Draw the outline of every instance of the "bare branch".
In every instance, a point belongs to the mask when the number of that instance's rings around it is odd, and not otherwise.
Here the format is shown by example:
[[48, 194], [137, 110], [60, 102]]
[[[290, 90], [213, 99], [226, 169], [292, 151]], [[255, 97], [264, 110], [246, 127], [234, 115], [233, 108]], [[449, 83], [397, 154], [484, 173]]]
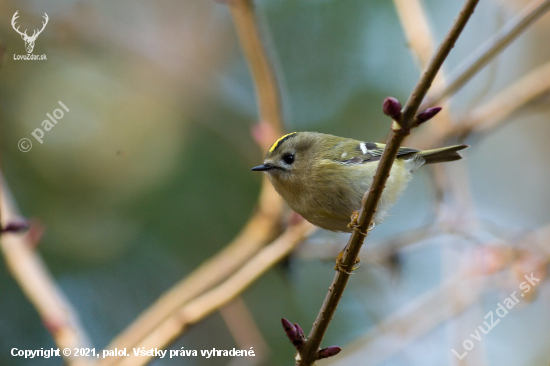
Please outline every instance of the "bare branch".
[[[485, 254], [481, 255], [488, 263], [478, 263], [468, 270], [461, 271], [434, 289], [428, 291], [390, 316], [364, 335], [352, 342], [342, 353], [343, 357], [352, 355], [356, 356], [358, 352], [369, 356], [361, 366], [374, 366], [387, 359], [423, 335], [463, 312], [470, 306], [479, 300], [482, 295], [499, 283], [499, 278], [505, 278], [505, 284], [517, 285], [517, 280], [522, 281], [524, 275], [545, 266], [550, 260], [550, 249], [548, 245], [550, 238], [550, 225], [546, 225], [505, 246], [500, 245], [493, 248], [493, 256]], [[535, 253], [538, 261], [530, 262], [526, 265], [521, 254], [526, 250], [519, 248], [528, 246], [530, 253]], [[486, 247], [479, 247], [480, 252], [488, 249]], [[498, 273], [507, 268], [508, 272]]]
[[220, 308], [219, 312], [222, 317], [238, 348], [243, 349], [247, 349], [252, 346], [256, 355], [252, 362], [247, 363], [248, 366], [264, 364], [270, 353], [270, 349], [258, 326], [245, 302], [241, 296], [239, 296], [224, 306]]
[[[352, 342], [342, 353], [343, 360], [348, 356], [355, 355], [359, 352], [366, 356], [361, 366], [376, 366], [421, 336], [462, 312], [478, 300], [488, 289], [492, 288], [493, 281], [483, 275], [474, 275], [470, 273], [460, 273], [444, 282], [436, 288], [421, 295], [391, 315], [365, 334]], [[393, 339], [389, 343], [388, 339]]]
[[319, 347], [348, 281], [350, 274], [366, 235], [366, 230], [370, 225], [387, 179], [401, 143], [415, 125], [415, 115], [422, 101], [440, 68], [465, 26], [473, 12], [479, 0], [467, 0], [429, 63], [412, 92], [404, 108], [401, 120], [393, 121], [392, 130], [369, 191], [364, 196], [357, 220], [352, 223], [354, 230], [344, 251], [342, 262], [343, 271], [338, 271], [330, 287], [327, 295], [307, 340], [297, 360], [296, 365], [305, 366], [313, 365], [318, 358]]
[[499, 93], [488, 102], [473, 110], [469, 115], [464, 118], [462, 123], [457, 124], [453, 130], [449, 131], [448, 136], [454, 135], [455, 136], [463, 137], [470, 133], [478, 133], [486, 131], [493, 128], [512, 114], [521, 108], [545, 94], [550, 92], [550, 63], [546, 63], [527, 74]]
[[[28, 299], [33, 305], [41, 317], [44, 324], [51, 334], [58, 347], [62, 348], [90, 348], [91, 344], [88, 336], [81, 325], [76, 311], [60, 289], [35, 249], [35, 244], [32, 239], [32, 235], [7, 230], [2, 233], [0, 246], [9, 271], [17, 282]], [[18, 213], [6, 182], [0, 176], [0, 192], [2, 228], [21, 228], [21, 218]], [[91, 365], [93, 361], [84, 357], [65, 356], [66, 365], [75, 366], [82, 366]]]
[[[131, 348], [140, 342], [167, 318], [173, 315], [175, 311], [196, 297], [219, 283], [238, 269], [267, 243], [275, 238], [280, 229], [280, 225], [283, 202], [281, 198], [274, 190], [266, 177], [264, 176], [257, 211], [236, 238], [214, 257], [208, 260], [159, 299], [132, 324], [110, 343], [107, 349], [122, 348]], [[280, 110], [279, 91], [256, 25], [252, 0], [233, 0], [228, 2], [238, 35], [248, 61], [256, 87], [259, 106], [260, 122], [257, 126], [261, 136], [255, 136], [263, 151], [267, 150], [272, 139], [265, 135], [272, 134], [278, 136], [283, 134]], [[120, 357], [116, 356], [104, 359], [101, 364], [106, 366], [115, 364]]]
[[[407, 39], [408, 46], [413, 52], [414, 57], [416, 58], [421, 69], [426, 67], [435, 48], [435, 44], [429, 28], [429, 23], [422, 5], [421, 1], [413, 0], [393, 0], [394, 4]], [[437, 81], [437, 76], [434, 86], [444, 80]]]
[[[426, 67], [435, 47], [435, 42], [434, 37], [428, 25], [429, 23], [424, 9], [421, 0], [393, 0], [400, 18], [403, 29], [407, 37], [409, 45], [413, 54], [419, 61], [420, 70]], [[448, 100], [441, 105], [443, 109], [434, 122], [426, 125], [421, 134], [424, 139], [430, 140], [435, 136], [440, 136], [453, 127], [450, 104]], [[439, 193], [436, 197], [443, 198], [443, 192], [448, 191], [450, 186], [445, 184], [444, 173], [445, 167], [437, 165], [432, 166], [435, 190]], [[444, 71], [440, 69], [431, 87], [438, 89], [443, 89], [446, 84]], [[438, 199], [436, 209], [439, 212], [442, 208], [442, 200]], [[417, 117], [419, 123], [425, 118], [421, 112]], [[432, 112], [437, 111], [432, 108], [428, 108], [424, 112]], [[431, 114], [427, 113], [428, 118]]]
[[484, 133], [496, 127], [503, 122], [514, 113], [544, 95], [550, 92], [550, 63], [546, 63], [528, 73], [500, 92], [487, 102], [476, 108], [440, 134], [432, 135], [429, 140], [419, 135], [415, 135], [411, 140], [415, 146], [417, 145], [427, 148], [437, 146], [447, 139], [453, 138], [462, 139], [466, 138], [470, 133]]
[[[148, 349], [155, 348], [163, 349], [185, 331], [189, 326], [198, 322], [238, 296], [261, 276], [288, 254], [311, 233], [316, 229], [303, 219], [301, 223], [290, 227], [275, 241], [264, 248], [225, 281], [216, 287], [197, 297], [174, 312], [140, 342], [136, 347]], [[150, 357], [132, 355], [120, 359], [117, 366], [138, 366], [145, 365], [150, 361]]]
[[454, 94], [476, 74], [481, 69], [528, 28], [532, 24], [550, 9], [550, 0], [535, 0], [528, 5], [517, 17], [506, 25], [496, 34], [489, 40], [470, 55], [452, 74], [450, 78], [451, 80], [444, 89], [436, 90], [428, 96], [428, 105], [439, 104], [443, 100]]
[[[254, 80], [256, 85], [257, 96], [259, 107], [259, 114], [262, 120], [267, 121], [276, 131], [278, 136], [282, 135], [283, 128], [282, 124], [279, 89], [276, 80], [275, 76], [262, 41], [254, 11], [254, 5], [252, 0], [230, 0], [228, 4], [242, 48], [247, 60]], [[265, 152], [270, 146], [263, 146]]]
[[[274, 234], [278, 227], [282, 206], [279, 196], [272, 189], [269, 184], [264, 183], [260, 197], [259, 207], [257, 212], [246, 225], [239, 235], [216, 255], [208, 260], [168, 291], [151, 306], [122, 333], [110, 343], [106, 349], [122, 348], [130, 348], [137, 344], [165, 319], [186, 303], [217, 284], [238, 269], [258, 251]], [[113, 356], [102, 360], [101, 365], [110, 365], [115, 364], [118, 357]]]

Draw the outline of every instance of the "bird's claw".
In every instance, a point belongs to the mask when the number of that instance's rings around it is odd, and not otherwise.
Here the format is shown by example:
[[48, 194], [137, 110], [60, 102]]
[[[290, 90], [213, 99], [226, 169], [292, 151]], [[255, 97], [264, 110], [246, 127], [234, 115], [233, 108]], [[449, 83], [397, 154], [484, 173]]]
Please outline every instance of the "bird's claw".
[[346, 226], [351, 229], [352, 229], [357, 225], [357, 221], [359, 217], [359, 211], [357, 210], [353, 212], [351, 216], [351, 222]]
[[367, 236], [369, 231], [373, 230], [375, 226], [374, 220], [371, 224], [370, 224], [366, 231], [364, 232], [360, 230], [357, 221], [359, 217], [359, 211], [354, 211], [351, 216], [351, 222], [346, 226], [349, 228], [360, 233], [361, 234], [365, 236]]
[[344, 252], [345, 251], [341, 251], [338, 255], [336, 259], [336, 264], [334, 268], [336, 270], [340, 272], [345, 273], [349, 275], [353, 274], [353, 271], [359, 268], [362, 262], [361, 261], [359, 257], [357, 257], [353, 266], [352, 267], [351, 271], [348, 271], [346, 267], [348, 267], [342, 263]]

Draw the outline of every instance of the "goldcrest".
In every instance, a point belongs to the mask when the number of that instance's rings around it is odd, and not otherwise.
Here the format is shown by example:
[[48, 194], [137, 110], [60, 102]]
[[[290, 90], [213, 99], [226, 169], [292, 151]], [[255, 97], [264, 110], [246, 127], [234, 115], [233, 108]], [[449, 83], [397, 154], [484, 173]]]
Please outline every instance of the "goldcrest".
[[[348, 226], [352, 213], [359, 209], [363, 197], [371, 184], [385, 145], [380, 143], [364, 142], [352, 139], [314, 132], [294, 132], [283, 136], [274, 143], [266, 154], [264, 163], [251, 169], [267, 173], [274, 187], [292, 209], [316, 226], [332, 231], [351, 232]], [[374, 223], [378, 224], [387, 216], [387, 212], [404, 190], [414, 171], [424, 165], [428, 164], [458, 160], [462, 158], [458, 151], [465, 149], [468, 145], [456, 145], [437, 149], [423, 151], [404, 147], [400, 149], [393, 165], [374, 218]]]

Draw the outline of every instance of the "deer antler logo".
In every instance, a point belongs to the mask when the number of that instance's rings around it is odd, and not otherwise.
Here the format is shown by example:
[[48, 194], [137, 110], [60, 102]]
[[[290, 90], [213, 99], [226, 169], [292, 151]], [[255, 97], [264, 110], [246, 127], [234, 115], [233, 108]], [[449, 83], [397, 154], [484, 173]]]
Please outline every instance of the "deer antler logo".
[[13, 17], [11, 23], [14, 30], [19, 33], [25, 42], [25, 46], [27, 53], [32, 53], [36, 40], [38, 36], [44, 29], [47, 24], [49, 19], [46, 13], [44, 17], [46, 22], [43, 22], [43, 26], [41, 30], [34, 30], [32, 36], [28, 36], [26, 33], [27, 29], [23, 32], [19, 31], [19, 27], [16, 28], [16, 20], [19, 16], [17, 10]]

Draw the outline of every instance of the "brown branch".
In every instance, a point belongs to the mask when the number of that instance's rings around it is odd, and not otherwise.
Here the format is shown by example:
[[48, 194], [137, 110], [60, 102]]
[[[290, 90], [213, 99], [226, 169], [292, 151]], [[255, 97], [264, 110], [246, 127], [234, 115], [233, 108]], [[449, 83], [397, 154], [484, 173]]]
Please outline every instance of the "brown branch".
[[[414, 56], [419, 60], [420, 70], [426, 67], [433, 52], [435, 41], [433, 35], [428, 26], [429, 22], [425, 13], [421, 0], [394, 0], [395, 5], [404, 31], [407, 37], [409, 46]], [[450, 103], [447, 99], [441, 106], [443, 109], [434, 120], [433, 122], [424, 127], [421, 133], [422, 137], [427, 140], [432, 140], [434, 136], [442, 136], [455, 125], [452, 118], [451, 113]], [[450, 185], [446, 184], [446, 167], [442, 165], [435, 165], [431, 167], [433, 173], [434, 189], [437, 193], [437, 198], [435, 207], [436, 213], [444, 210], [442, 198], [445, 192], [449, 192], [452, 196], [456, 196], [450, 190]], [[440, 70], [433, 82], [432, 88], [443, 89], [446, 84], [445, 78], [443, 70]]]
[[[254, 5], [252, 0], [229, 0], [228, 4], [241, 46], [248, 62], [252, 76], [255, 82], [258, 102], [259, 106], [259, 111], [262, 121], [266, 121], [272, 126], [276, 133], [277, 137], [281, 135], [283, 130], [281, 112], [278, 84], [263, 44], [254, 11]], [[263, 146], [263, 150], [267, 151], [273, 141], [268, 139], [266, 143], [270, 144]]]
[[[60, 289], [35, 249], [36, 243], [32, 235], [33, 227], [26, 233], [16, 232], [9, 227], [16, 228], [21, 220], [6, 182], [0, 177], [0, 192], [2, 227], [5, 231], [2, 233], [0, 247], [9, 271], [28, 299], [36, 309], [46, 327], [50, 332], [57, 346], [62, 349], [90, 348], [89, 338], [81, 325], [76, 311]], [[84, 357], [76, 357], [72, 355], [64, 358], [68, 366], [82, 366], [91, 365], [93, 361]]]
[[469, 115], [464, 118], [462, 123], [457, 124], [454, 129], [449, 131], [447, 137], [454, 136], [462, 138], [471, 133], [479, 133], [484, 132], [495, 127], [516, 111], [550, 91], [550, 62], [533, 70], [499, 93], [488, 102], [474, 109]]
[[[110, 343], [107, 349], [131, 348], [140, 342], [165, 320], [171, 316], [182, 306], [219, 283], [237, 270], [266, 244], [274, 238], [279, 231], [283, 204], [282, 199], [274, 190], [266, 177], [264, 176], [257, 211], [236, 238], [214, 257], [204, 263], [160, 298], [133, 323]], [[279, 91], [256, 25], [252, 1], [246, 0], [233, 0], [228, 3], [240, 41], [248, 61], [255, 84], [258, 98], [261, 133], [256, 139], [264, 152], [274, 138], [268, 135], [279, 136], [283, 134], [280, 110]], [[116, 364], [120, 358], [116, 356], [103, 359], [100, 365], [105, 366]]]
[[443, 90], [436, 90], [428, 96], [427, 100], [430, 105], [437, 104], [454, 94], [476, 74], [481, 69], [511, 43], [524, 31], [550, 9], [550, 0], [535, 0], [528, 5], [516, 18], [507, 24], [496, 34], [489, 40], [470, 55], [468, 59], [458, 66], [451, 76], [451, 81]]
[[246, 364], [249, 366], [264, 364], [270, 353], [270, 348], [262, 334], [243, 298], [239, 296], [225, 306], [220, 308], [219, 312], [233, 338], [238, 348], [243, 349], [248, 349], [253, 346], [256, 356]]
[[[111, 343], [106, 349], [117, 349], [131, 348], [141, 341], [167, 318], [173, 314], [177, 309], [214, 286], [241, 267], [248, 260], [273, 236], [279, 221], [282, 205], [278, 196], [269, 185], [264, 183], [258, 210], [238, 236], [218, 254], [205, 262], [162, 296], [122, 333], [116, 338]], [[113, 356], [102, 360], [101, 365], [114, 365], [119, 357]]]
[[393, 122], [391, 133], [369, 190], [364, 196], [357, 220], [351, 223], [355, 228], [344, 251], [341, 266], [349, 271], [338, 271], [330, 287], [327, 295], [307, 340], [301, 348], [297, 357], [296, 364], [301, 366], [312, 365], [319, 359], [319, 347], [348, 281], [350, 274], [366, 235], [366, 231], [373, 219], [375, 211], [399, 148], [402, 142], [416, 124], [415, 115], [422, 101], [441, 66], [461, 33], [474, 10], [479, 0], [466, 0], [459, 14], [429, 63], [412, 92], [404, 108], [401, 119]]
[[[462, 217], [466, 216], [473, 222], [473, 203], [467, 187], [467, 173], [461, 174], [454, 178], [450, 178], [448, 166], [436, 164], [431, 166], [434, 189], [437, 197], [435, 209], [437, 216], [442, 216], [441, 213], [451, 213]], [[413, 54], [419, 59], [421, 68], [425, 67], [429, 61], [428, 56], [432, 54], [434, 38], [428, 26], [428, 21], [420, 0], [393, 0], [399, 14], [402, 26], [407, 37]], [[419, 135], [425, 140], [432, 141], [444, 135], [456, 126], [451, 115], [450, 100], [443, 100], [443, 110], [437, 116], [432, 123], [426, 125]], [[436, 89], [443, 89], [446, 84], [443, 70], [440, 70], [435, 79], [432, 87]], [[465, 162], [459, 161], [452, 165], [455, 170], [464, 168]], [[454, 197], [454, 200], [443, 200], [443, 197]]]
[[[435, 44], [429, 27], [429, 23], [422, 5], [421, 1], [417, 0], [395, 0], [393, 1], [406, 37], [408, 46], [417, 60], [421, 69], [425, 68], [429, 62], [435, 48]], [[443, 81], [439, 73], [434, 82], [434, 86]]]
[[500, 124], [507, 120], [512, 114], [544, 95], [550, 92], [550, 62], [549, 62], [531, 71], [500, 92], [487, 102], [476, 108], [471, 112], [455, 124], [441, 134], [436, 136], [432, 136], [429, 140], [419, 135], [415, 135], [411, 140], [414, 146], [420, 146], [426, 148], [432, 148], [439, 145], [444, 141], [451, 138], [458, 139], [463, 139], [472, 133], [484, 133], [495, 128]]
[[[178, 337], [190, 326], [198, 322], [214, 312], [238, 296], [266, 272], [287, 255], [315, 229], [311, 224], [303, 220], [299, 223], [290, 227], [278, 238], [272, 243], [265, 247], [224, 282], [181, 307], [167, 318], [135, 347], [148, 349], [155, 348], [163, 349]], [[139, 366], [144, 365], [151, 361], [152, 357], [137, 356], [133, 355], [120, 359], [117, 365], [122, 366]]]
[[[435, 49], [435, 41], [432, 33], [429, 27], [429, 22], [425, 13], [421, 0], [393, 0], [409, 46], [413, 55], [418, 61], [420, 71], [426, 68]], [[422, 133], [429, 135], [434, 134], [438, 135], [449, 129], [452, 125], [451, 110], [448, 103], [440, 104], [444, 109], [433, 122], [426, 127], [430, 130]], [[442, 89], [446, 84], [445, 76], [442, 69], [435, 77], [432, 87]]]

